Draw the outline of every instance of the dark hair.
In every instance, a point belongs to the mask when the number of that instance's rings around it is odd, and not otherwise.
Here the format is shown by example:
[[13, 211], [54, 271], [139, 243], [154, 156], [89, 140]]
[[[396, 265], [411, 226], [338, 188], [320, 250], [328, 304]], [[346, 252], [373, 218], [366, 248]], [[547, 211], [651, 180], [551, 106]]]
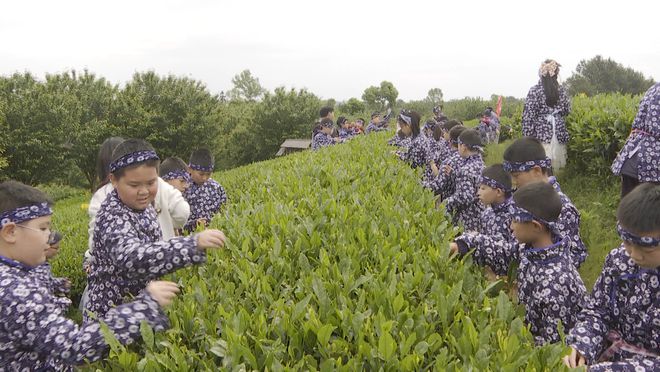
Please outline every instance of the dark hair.
[[[546, 104], [550, 107], [555, 107], [559, 99], [559, 85], [558, 81], [557, 76], [559, 72], [559, 68], [558, 66], [556, 72], [554, 76], [542, 76], [541, 81], [545, 97]], [[548, 59], [543, 62], [545, 63], [549, 63], [553, 60]]]
[[617, 210], [617, 218], [620, 224], [627, 230], [639, 235], [650, 233], [655, 233], [660, 231], [660, 185], [649, 183], [643, 183], [635, 188], [622, 199]]
[[160, 165], [159, 175], [162, 177], [173, 171], [180, 170], [187, 170], [187, 164], [183, 160], [178, 157], [169, 157], [163, 161]]
[[334, 124], [331, 118], [325, 118], [320, 121], [320, 124], [323, 128], [323, 126], [328, 127], [332, 127]]
[[375, 117], [380, 116], [380, 112], [376, 111], [374, 111], [373, 113], [372, 111], [371, 118], [372, 120]]
[[510, 174], [505, 171], [502, 164], [494, 164], [484, 169], [482, 173], [483, 176], [492, 179], [496, 181], [507, 189], [504, 191], [511, 190], [512, 186], [512, 179]]
[[549, 222], [557, 221], [562, 209], [562, 203], [559, 195], [552, 185], [546, 182], [533, 182], [517, 189], [513, 196], [514, 201], [516, 205], [528, 211], [535, 216]]
[[337, 126], [340, 127], [346, 122], [349, 120], [345, 117], [343, 116], [339, 116], [337, 120]]
[[[546, 154], [542, 144], [535, 138], [531, 137], [523, 137], [513, 142], [510, 146], [507, 147], [503, 155], [505, 161], [518, 163], [536, 160], [542, 160], [546, 159]], [[544, 173], [547, 175], [550, 169], [543, 168]]]
[[358, 120], [361, 121], [362, 125], [363, 124], [366, 122], [364, 118], [359, 118], [357, 119], [356, 118], [356, 122]]
[[214, 156], [208, 148], [201, 148], [192, 152], [189, 160], [189, 164], [213, 168], [214, 166]]
[[451, 142], [454, 143], [457, 141], [462, 132], [466, 130], [467, 128], [461, 125], [456, 125], [458, 126], [455, 126], [449, 131], [450, 137]]
[[7, 212], [22, 207], [29, 206], [46, 202], [51, 206], [54, 202], [43, 192], [35, 188], [13, 180], [10, 180], [0, 183], [0, 213]]
[[443, 131], [444, 129], [442, 125], [436, 125], [433, 131], [433, 138], [437, 141], [439, 141], [443, 136]]
[[474, 129], [467, 129], [461, 132], [458, 138], [461, 142], [467, 146], [472, 149], [476, 146], [483, 146], [480, 135], [478, 131]]
[[109, 177], [110, 173], [109, 168], [110, 164], [112, 161], [112, 155], [114, 150], [118, 145], [124, 141], [124, 139], [120, 137], [110, 137], [105, 140], [100, 146], [97, 158], [96, 171], [99, 183], [97, 190], [106, 185], [109, 181]]
[[[117, 145], [112, 154], [112, 162], [116, 161], [126, 155], [140, 151], [155, 151], [153, 147], [146, 141], [139, 139], [128, 139]], [[121, 178], [124, 174], [126, 170], [132, 169], [144, 165], [158, 169], [160, 161], [156, 159], [153, 159], [138, 163], [119, 169], [112, 173], [117, 179]]]
[[445, 122], [442, 126], [443, 129], [448, 132], [453, 128], [456, 126], [461, 125], [462, 125], [460, 121], [452, 119]]
[[329, 113], [334, 112], [334, 108], [327, 106], [325, 106], [321, 108], [319, 112], [320, 118], [325, 118]]

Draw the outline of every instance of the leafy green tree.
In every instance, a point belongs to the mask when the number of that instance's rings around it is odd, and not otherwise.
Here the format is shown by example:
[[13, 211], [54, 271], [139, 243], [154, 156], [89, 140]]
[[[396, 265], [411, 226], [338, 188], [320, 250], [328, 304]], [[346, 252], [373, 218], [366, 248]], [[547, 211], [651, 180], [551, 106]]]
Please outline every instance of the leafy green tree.
[[185, 77], [167, 76], [159, 76], [153, 72], [135, 73], [132, 79], [118, 95], [117, 103], [110, 120], [120, 128], [120, 133], [126, 136], [145, 139], [155, 147], [161, 157], [179, 156], [185, 159], [193, 149], [200, 147], [214, 148], [219, 133], [220, 111], [219, 96], [211, 94], [203, 83]]
[[442, 102], [443, 98], [443, 93], [441, 89], [439, 88], [433, 88], [428, 91], [426, 99], [428, 101], [434, 105], [438, 105]]
[[393, 107], [397, 101], [398, 91], [391, 82], [383, 81], [379, 87], [373, 86], [366, 88], [362, 96], [363, 100], [369, 108], [380, 110], [383, 110], [387, 107]]
[[577, 67], [575, 72], [566, 80], [565, 84], [570, 95], [576, 95], [581, 93], [591, 96], [601, 93], [611, 93], [618, 92], [624, 94], [637, 94], [644, 93], [648, 88], [654, 84], [654, 80], [650, 78], [645, 78], [641, 72], [636, 71], [629, 67], [625, 67], [621, 64], [609, 58], [605, 59], [602, 56], [598, 55], [590, 60], [581, 60]]
[[356, 98], [351, 98], [343, 104], [341, 108], [345, 112], [351, 115], [355, 115], [364, 112], [366, 109], [365, 103]]
[[252, 75], [248, 68], [232, 78], [232, 83], [234, 87], [228, 92], [229, 98], [233, 100], [238, 100], [255, 101], [262, 97], [266, 91], [260, 84], [259, 79]]

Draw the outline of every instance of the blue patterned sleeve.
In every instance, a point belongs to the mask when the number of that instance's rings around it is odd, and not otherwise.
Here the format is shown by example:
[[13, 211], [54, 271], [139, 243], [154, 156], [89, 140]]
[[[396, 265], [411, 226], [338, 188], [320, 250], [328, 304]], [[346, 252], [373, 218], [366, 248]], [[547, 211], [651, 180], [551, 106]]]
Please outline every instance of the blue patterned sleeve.
[[580, 236], [580, 214], [576, 207], [571, 202], [565, 202], [559, 217], [559, 223], [558, 227], [561, 233], [571, 240], [570, 249], [571, 258], [576, 268], [579, 268], [586, 259], [587, 255], [586, 247]]
[[522, 135], [535, 137], [534, 125], [533, 121], [536, 116], [536, 98], [534, 92], [534, 88], [531, 88], [526, 98], [523, 111], [522, 120]]
[[[518, 260], [518, 248], [515, 242], [508, 241], [504, 239], [492, 237], [487, 235], [475, 233], [464, 233], [454, 240], [461, 246], [470, 249], [474, 248], [473, 258], [476, 263], [481, 266], [488, 266], [498, 275], [507, 275], [511, 263]], [[466, 250], [460, 253], [466, 253]]]
[[108, 234], [105, 244], [112, 247], [112, 258], [116, 267], [123, 271], [128, 278], [144, 278], [148, 280], [155, 279], [184, 267], [205, 262], [206, 258], [205, 251], [198, 250], [195, 236], [177, 237], [164, 241], [145, 243], [138, 238], [133, 230], [122, 233], [120, 229], [112, 229], [109, 231], [119, 231]]
[[570, 99], [565, 89], [565, 88], [561, 87], [561, 85], [559, 89], [560, 97], [557, 109], [558, 113], [563, 117], [567, 116], [570, 113], [571, 105]]
[[227, 200], [227, 196], [225, 190], [219, 183], [215, 182], [213, 185], [214, 189], [213, 196], [213, 212], [214, 214], [219, 212], [222, 206]]
[[613, 257], [613, 253], [610, 253], [606, 259], [602, 271], [595, 284], [592, 292], [587, 299], [585, 305], [580, 313], [576, 324], [571, 330], [566, 342], [572, 347], [579, 351], [585, 358], [588, 364], [593, 364], [604, 350], [604, 345], [605, 337], [609, 329], [611, 329], [613, 321], [610, 311], [610, 303], [613, 284], [616, 279], [613, 274], [616, 266]]
[[[15, 343], [35, 352], [44, 360], [49, 359], [58, 360], [70, 366], [98, 360], [106, 355], [108, 347], [101, 332], [101, 328], [99, 322], [91, 322], [78, 326], [71, 320], [62, 315], [62, 310], [55, 304], [49, 301], [49, 297], [34, 292], [26, 291], [21, 293], [22, 298], [17, 297], [9, 298], [10, 303], [3, 303], [3, 322], [8, 335], [13, 338]], [[148, 293], [142, 293], [133, 302], [111, 309], [102, 319], [121, 344], [130, 344], [141, 338], [140, 323], [143, 319], [156, 330], [164, 330], [168, 325], [168, 319], [156, 301]], [[18, 293], [18, 287], [12, 293]], [[20, 306], [27, 302], [29, 306]]]
[[448, 212], [453, 213], [459, 209], [467, 206], [473, 202], [480, 182], [480, 172], [476, 174], [472, 174], [472, 169], [469, 167], [455, 171], [456, 176], [455, 181], [456, 187], [454, 193], [445, 200], [445, 205]]
[[68, 295], [70, 291], [70, 287], [68, 279], [64, 277], [53, 277], [52, 280], [54, 294], [61, 294]]

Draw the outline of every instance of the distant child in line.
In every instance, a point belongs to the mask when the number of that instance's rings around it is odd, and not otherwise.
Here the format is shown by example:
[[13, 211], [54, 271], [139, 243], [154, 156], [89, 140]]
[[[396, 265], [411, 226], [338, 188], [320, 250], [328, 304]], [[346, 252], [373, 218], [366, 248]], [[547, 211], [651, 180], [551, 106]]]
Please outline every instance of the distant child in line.
[[[0, 368], [13, 371], [69, 370], [74, 366], [99, 360], [107, 355], [108, 348], [98, 321], [89, 321], [80, 326], [66, 317], [60, 301], [33, 271], [45, 263], [50, 241], [54, 241], [51, 229], [52, 202], [42, 191], [14, 181], [0, 183], [0, 283], [0, 312], [2, 316], [0, 327]], [[143, 320], [157, 331], [165, 329], [169, 323], [161, 308], [170, 304], [178, 291], [177, 284], [169, 282], [144, 282], [145, 290], [136, 292], [132, 301], [109, 310], [99, 320], [103, 321], [121, 344], [127, 345], [141, 339], [140, 325]]]
[[589, 364], [589, 371], [660, 371], [660, 186], [647, 183], [638, 186], [621, 200], [617, 213], [618, 224], [617, 229], [623, 244], [609, 253], [584, 309], [579, 313], [577, 322], [568, 335], [566, 342], [571, 348], [571, 354], [563, 359], [569, 368]]
[[638, 112], [632, 124], [632, 131], [611, 167], [614, 174], [621, 177], [621, 196], [623, 197], [635, 188], [639, 183], [648, 182], [660, 184], [660, 109], [660, 82], [649, 88], [640, 102]]
[[345, 140], [352, 138], [356, 134], [351, 126], [351, 124], [346, 117], [340, 116], [337, 120], [338, 132], [339, 138]]
[[319, 114], [320, 120], [327, 119], [334, 121], [334, 108], [327, 106], [325, 106], [320, 109]]
[[[446, 156], [439, 165], [435, 161], [430, 162], [431, 171], [433, 176], [430, 182], [423, 184], [426, 187], [432, 190], [434, 194], [439, 196], [440, 200], [444, 200], [455, 192], [455, 175], [454, 170], [458, 169], [462, 163], [462, 159], [458, 152], [458, 138], [467, 128], [461, 125], [456, 125], [452, 127], [447, 136], [450, 144]], [[446, 128], [451, 121], [445, 124]]]
[[491, 107], [487, 107], [480, 117], [480, 121], [478, 125], [478, 130], [482, 138], [483, 143], [488, 144], [493, 143], [497, 143], [499, 138], [500, 124], [499, 119], [496, 114]]
[[423, 185], [426, 185], [434, 179], [438, 175], [433, 172], [433, 167], [438, 168], [438, 164], [441, 164], [443, 160], [449, 157], [449, 153], [451, 148], [449, 132], [453, 127], [461, 124], [455, 120], [450, 120], [441, 124], [437, 124], [434, 129], [432, 137], [433, 141], [429, 141], [429, 157], [423, 177]]
[[[450, 250], [465, 255], [470, 249], [475, 248], [473, 259], [479, 265], [489, 267], [495, 274], [503, 276], [508, 274], [507, 271], [516, 242], [511, 229], [511, 225], [514, 212], [514, 205], [512, 197], [512, 184], [510, 175], [504, 170], [502, 164], [495, 164], [484, 169], [481, 178], [481, 182], [478, 193], [479, 199], [486, 207], [481, 216], [481, 231], [477, 233], [465, 233], [456, 238], [454, 243], [450, 243]], [[502, 241], [510, 244], [502, 245], [502, 249], [492, 250], [495, 241]]]
[[195, 151], [191, 154], [188, 166], [188, 170], [191, 175], [192, 182], [184, 193], [184, 197], [190, 206], [191, 212], [187, 223], [184, 229], [190, 232], [195, 231], [198, 226], [207, 227], [215, 215], [220, 212], [221, 207], [227, 202], [227, 196], [225, 190], [218, 182], [210, 178], [215, 166], [213, 154], [206, 147]]
[[397, 120], [399, 121], [400, 129], [403, 135], [411, 139], [410, 145], [407, 149], [398, 151], [396, 152], [400, 159], [410, 164], [412, 168], [422, 167], [426, 165], [429, 151], [429, 145], [427, 139], [420, 131], [420, 116], [417, 112], [403, 109], [399, 114]]
[[171, 157], [164, 160], [160, 165], [159, 174], [161, 179], [172, 187], [159, 187], [154, 203], [158, 217], [159, 224], [163, 232], [163, 240], [168, 240], [173, 237], [179, 235], [182, 230], [189, 219], [191, 212], [190, 206], [183, 196], [193, 182], [186, 163], [181, 159], [177, 157]]
[[166, 241], [162, 241], [162, 233], [153, 204], [159, 186], [158, 175], [159, 159], [154, 150], [147, 142], [135, 139], [128, 139], [117, 146], [113, 152], [110, 168], [110, 179], [114, 188], [102, 204], [96, 218], [90, 272], [88, 276], [88, 299], [83, 316], [87, 320], [94, 316], [103, 316], [115, 306], [124, 303], [126, 297], [134, 296], [144, 289], [145, 284], [181, 268], [206, 261], [206, 249], [224, 246], [225, 236], [220, 230], [206, 230], [190, 236], [172, 238]]
[[482, 156], [483, 152], [483, 146], [478, 132], [473, 129], [467, 129], [462, 132], [458, 138], [458, 152], [462, 160], [458, 168], [451, 171], [455, 172], [455, 191], [444, 200], [446, 211], [453, 216], [454, 223], [461, 223], [464, 227], [466, 231], [480, 231], [481, 227], [481, 214], [483, 210], [483, 206], [479, 200], [477, 194], [481, 179], [481, 174], [484, 168], [484, 164]]
[[580, 215], [577, 209], [566, 195], [562, 193], [559, 185], [553, 177], [548, 177], [552, 167], [550, 159], [546, 157], [544, 148], [540, 142], [534, 138], [524, 137], [513, 142], [505, 151], [503, 155], [504, 161], [504, 169], [511, 174], [514, 183], [519, 187], [523, 186], [529, 183], [539, 181], [549, 183], [558, 191], [563, 205], [557, 226], [559, 232], [570, 239], [571, 246], [570, 253], [577, 269], [583, 263], [587, 256], [587, 249], [580, 236]]
[[368, 134], [372, 132], [375, 132], [387, 130], [388, 124], [390, 118], [391, 112], [389, 108], [384, 118], [381, 119], [381, 116], [379, 112], [373, 112], [371, 116], [371, 120], [366, 129], [366, 133]]
[[331, 119], [323, 119], [319, 124], [313, 135], [311, 147], [312, 147], [312, 150], [318, 150], [324, 147], [331, 146], [337, 143], [339, 141], [332, 136], [334, 125]]

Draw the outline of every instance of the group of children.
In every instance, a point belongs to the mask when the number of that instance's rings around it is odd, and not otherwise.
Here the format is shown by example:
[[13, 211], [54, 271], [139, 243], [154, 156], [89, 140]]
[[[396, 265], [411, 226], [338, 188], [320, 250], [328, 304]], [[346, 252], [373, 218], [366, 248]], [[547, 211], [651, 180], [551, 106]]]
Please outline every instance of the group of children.
[[573, 352], [563, 360], [567, 365], [573, 367], [587, 363], [595, 371], [626, 370], [658, 370], [660, 366], [660, 217], [660, 185], [642, 184], [621, 200], [617, 216], [619, 223], [617, 228], [624, 244], [610, 253], [592, 293], [588, 295], [584, 284], [577, 270], [587, 257], [587, 250], [580, 236], [580, 214], [552, 175], [552, 165], [541, 142], [533, 137], [523, 137], [513, 142], [504, 152], [502, 163], [484, 167], [484, 138], [477, 130], [465, 128], [459, 121], [429, 122], [420, 130], [420, 115], [414, 111], [402, 110], [398, 117], [400, 131], [389, 143], [400, 148], [392, 152], [415, 168], [424, 167], [422, 185], [435, 193], [454, 223], [462, 225], [464, 232], [450, 244], [449, 249], [459, 255], [471, 253], [475, 263], [484, 267], [489, 277], [514, 275], [518, 300], [526, 309], [525, 319], [538, 345], [561, 341], [560, 321]]
[[379, 112], [373, 112], [371, 116], [371, 120], [368, 125], [364, 127], [365, 119], [359, 118], [351, 122], [348, 118], [341, 116], [337, 118], [336, 127], [334, 121], [334, 108], [326, 106], [320, 109], [320, 119], [315, 124], [312, 133], [312, 142], [311, 144], [312, 150], [317, 150], [323, 147], [345, 142], [358, 135], [367, 133], [382, 131], [388, 129], [388, 124], [391, 113], [390, 108], [383, 118]]
[[14, 181], [0, 183], [0, 312], [4, 316], [0, 328], [0, 370], [69, 370], [72, 366], [101, 359], [106, 353], [107, 345], [101, 332], [100, 320], [104, 322], [122, 344], [129, 344], [140, 338], [140, 322], [145, 321], [156, 330], [167, 328], [168, 320], [161, 308], [169, 305], [179, 290], [175, 283], [157, 280], [163, 276], [186, 266], [206, 262], [206, 250], [222, 247], [226, 237], [220, 230], [204, 229], [226, 201], [225, 190], [209, 176], [214, 168], [213, 155], [206, 149], [194, 150], [188, 165], [178, 158], [169, 158], [162, 162], [151, 145], [142, 140], [112, 137], [103, 143], [99, 152], [99, 179], [103, 182], [90, 203], [90, 238], [84, 266], [88, 276], [88, 288], [81, 304], [83, 308], [83, 325], [79, 326], [64, 316], [71, 302], [65, 297], [71, 285], [65, 278], [53, 278], [47, 259], [56, 253], [62, 236], [51, 229], [52, 202], [42, 191]]

